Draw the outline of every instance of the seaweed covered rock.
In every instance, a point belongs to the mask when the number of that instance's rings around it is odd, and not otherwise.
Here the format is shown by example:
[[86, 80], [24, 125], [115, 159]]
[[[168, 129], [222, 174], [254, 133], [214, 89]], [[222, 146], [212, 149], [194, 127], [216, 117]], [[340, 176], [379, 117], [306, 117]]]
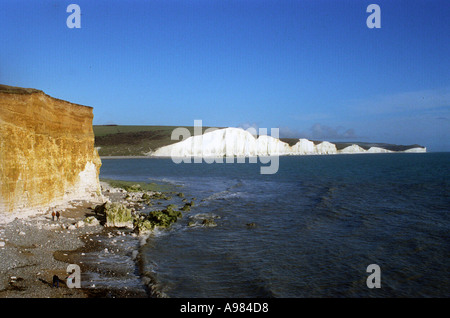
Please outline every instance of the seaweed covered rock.
[[149, 232], [153, 230], [155, 226], [150, 220], [145, 218], [146, 217], [143, 217], [139, 218], [135, 218], [134, 223], [134, 228], [137, 232], [141, 234]]
[[125, 185], [123, 186], [126, 191], [129, 192], [138, 192], [142, 191], [142, 188], [140, 184], [134, 184], [132, 185]]
[[182, 217], [182, 215], [180, 211], [175, 210], [176, 206], [172, 204], [168, 206], [167, 205], [166, 209], [159, 211], [154, 211], [150, 212], [148, 216], [148, 220], [152, 222], [155, 226], [162, 227], [167, 227], [178, 220], [178, 218]]
[[147, 201], [151, 199], [152, 197], [147, 193], [143, 193], [143, 195], [141, 197], [142, 200]]
[[186, 205], [186, 204], [180, 209], [183, 211], [190, 211], [191, 207], [190, 205]]
[[185, 202], [184, 206], [180, 209], [183, 211], [190, 211], [192, 206], [194, 205], [194, 202], [192, 201], [190, 202]]
[[175, 204], [171, 204], [167, 206], [165, 210], [171, 211], [175, 211], [177, 207]]
[[187, 202], [186, 201], [185, 206], [187, 206], [191, 207], [195, 205], [194, 201], [190, 201], [192, 202]]
[[177, 206], [173, 204], [169, 204], [165, 209], [161, 210], [152, 211], [147, 214], [142, 214], [139, 216], [134, 218], [134, 229], [140, 234], [146, 233], [152, 230], [157, 227], [166, 228], [177, 221], [178, 219], [182, 217], [182, 213], [180, 211], [176, 210]]
[[131, 212], [131, 209], [128, 209], [125, 205], [116, 202], [112, 203], [111, 202], [107, 202], [103, 204], [96, 207], [95, 210], [96, 214], [104, 214], [106, 218], [105, 227], [126, 227], [133, 228], [133, 223], [134, 219]]

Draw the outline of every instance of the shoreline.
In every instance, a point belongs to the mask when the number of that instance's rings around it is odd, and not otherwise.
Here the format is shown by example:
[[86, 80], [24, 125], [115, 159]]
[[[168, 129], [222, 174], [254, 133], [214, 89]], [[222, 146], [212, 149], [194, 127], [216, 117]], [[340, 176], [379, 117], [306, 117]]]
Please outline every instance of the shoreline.
[[[60, 220], [52, 220], [51, 211], [21, 218], [16, 218], [0, 224], [0, 298], [144, 298], [153, 297], [149, 283], [142, 271], [140, 252], [141, 247], [151, 233], [139, 235], [129, 228], [106, 227], [100, 222], [87, 223], [87, 217], [96, 217], [95, 206], [101, 205], [103, 202], [73, 201], [56, 210], [62, 211]], [[128, 207], [133, 207], [137, 212], [144, 207], [138, 203], [124, 199], [130, 193], [123, 189], [113, 187], [101, 180], [103, 201], [118, 202], [126, 202]], [[66, 284], [68, 264], [78, 264], [81, 270], [81, 288], [68, 288]], [[59, 277], [59, 288], [52, 287], [53, 274]]]

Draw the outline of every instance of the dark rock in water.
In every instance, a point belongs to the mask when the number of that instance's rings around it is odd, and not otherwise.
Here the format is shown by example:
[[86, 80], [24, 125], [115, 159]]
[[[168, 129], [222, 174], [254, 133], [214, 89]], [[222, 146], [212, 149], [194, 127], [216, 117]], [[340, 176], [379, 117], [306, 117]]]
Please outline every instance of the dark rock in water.
[[184, 206], [180, 209], [183, 211], [190, 211], [192, 206], [195, 204], [192, 202], [186, 202]]
[[210, 219], [205, 219], [202, 221], [202, 225], [205, 226], [209, 227], [213, 227], [217, 226], [217, 225], [213, 219], [212, 218]]
[[180, 193], [177, 194], [178, 197], [184, 197], [184, 194], [180, 192]]
[[253, 223], [248, 223], [246, 224], [248, 228], [252, 228], [256, 227], [256, 223], [252, 222]]
[[177, 221], [178, 219], [182, 217], [182, 213], [176, 210], [177, 206], [173, 204], [167, 206], [164, 210], [151, 211], [148, 215], [142, 215], [134, 220], [134, 224], [135, 230], [140, 233], [144, 233], [152, 230], [156, 227], [166, 228]]
[[171, 204], [167, 206], [166, 209], [167, 210], [168, 210], [172, 211], [176, 209], [178, 207], [174, 204]]
[[170, 197], [165, 195], [165, 194], [161, 192], [158, 192], [154, 193], [151, 197], [151, 199], [156, 200], [169, 200], [172, 198]]
[[189, 205], [185, 205], [180, 209], [183, 211], [190, 211], [191, 207]]
[[134, 222], [134, 224], [135, 230], [136, 230], [140, 233], [145, 233], [150, 231], [153, 230], [155, 225], [149, 220], [144, 218], [136, 218]]
[[177, 221], [177, 219], [182, 217], [182, 213], [176, 209], [177, 205], [172, 204], [168, 206], [167, 205], [166, 209], [159, 211], [153, 211], [148, 214], [147, 220], [149, 220], [154, 226], [163, 227], [167, 227], [169, 226], [173, 223]]

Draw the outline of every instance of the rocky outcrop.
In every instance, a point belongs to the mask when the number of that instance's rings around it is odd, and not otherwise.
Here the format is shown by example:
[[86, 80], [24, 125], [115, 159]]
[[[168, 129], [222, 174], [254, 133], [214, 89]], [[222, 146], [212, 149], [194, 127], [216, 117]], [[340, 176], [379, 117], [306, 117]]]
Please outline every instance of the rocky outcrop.
[[105, 227], [124, 227], [133, 228], [133, 221], [134, 219], [132, 214], [131, 209], [127, 208], [125, 205], [118, 202], [105, 202], [104, 204], [100, 205], [95, 208], [95, 214], [101, 214], [105, 215], [106, 219]]
[[0, 213], [35, 211], [76, 199], [90, 199], [101, 194], [98, 176], [101, 162], [97, 152], [94, 148], [94, 137], [92, 125], [93, 111], [91, 107], [84, 106], [53, 98], [38, 90], [12, 87], [0, 84]]

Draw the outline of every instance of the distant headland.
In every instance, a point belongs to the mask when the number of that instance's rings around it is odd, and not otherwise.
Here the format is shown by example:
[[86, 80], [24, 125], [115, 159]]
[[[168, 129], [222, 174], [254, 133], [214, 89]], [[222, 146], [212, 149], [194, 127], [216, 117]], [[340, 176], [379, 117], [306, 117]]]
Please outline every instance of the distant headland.
[[182, 157], [187, 156], [223, 156], [227, 155], [240, 156], [283, 155], [310, 155], [333, 154], [376, 153], [426, 152], [426, 147], [417, 144], [409, 145], [400, 145], [384, 143], [354, 142], [333, 142], [313, 140], [302, 138], [276, 138], [269, 136], [256, 136], [241, 128], [221, 127], [214, 131], [204, 133], [212, 127], [202, 127], [203, 136], [194, 136], [194, 126], [182, 126], [193, 136], [182, 140], [171, 140], [172, 131], [179, 126], [143, 126], [121, 125], [94, 125], [95, 146], [100, 156], [105, 157], [130, 156], [167, 157], [174, 155]]

